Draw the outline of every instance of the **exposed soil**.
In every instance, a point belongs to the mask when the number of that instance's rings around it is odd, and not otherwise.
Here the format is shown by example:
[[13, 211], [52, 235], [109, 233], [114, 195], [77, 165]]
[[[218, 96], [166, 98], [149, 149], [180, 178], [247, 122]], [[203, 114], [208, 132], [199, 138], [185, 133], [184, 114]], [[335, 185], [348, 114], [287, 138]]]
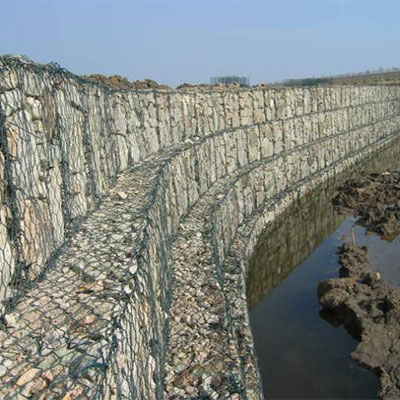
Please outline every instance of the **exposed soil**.
[[[197, 84], [183, 83], [177, 87], [177, 90], [197, 90], [201, 89], [206, 90], [236, 90], [240, 88], [241, 87], [238, 83], [224, 84], [220, 83], [214, 84], [207, 84], [203, 83], [201, 84]], [[268, 86], [265, 84], [259, 84], [251, 86], [253, 87], [253, 88], [261, 90], [265, 90]]]
[[[84, 75], [83, 78], [93, 81], [114, 89], [120, 89], [141, 90], [146, 89], [169, 90], [174, 90], [169, 86], [164, 84], [160, 84], [151, 79], [130, 81], [126, 78], [119, 75], [108, 76], [101, 74], [92, 74], [90, 75]], [[240, 88], [239, 83], [225, 84], [197, 84], [183, 83], [175, 89], [189, 91], [203, 90], [207, 91], [212, 90], [236, 90]], [[267, 88], [265, 84], [253, 85], [254, 88], [262, 90]]]
[[238, 83], [226, 84], [219, 83], [215, 84], [205, 84], [207, 83], [196, 84], [184, 83], [178, 86], [177, 85], [177, 90], [197, 90], [201, 89], [206, 90], [222, 90], [237, 89], [241, 87]]
[[114, 89], [127, 89], [136, 90], [149, 89], [153, 89], [172, 90], [169, 86], [163, 84], [159, 84], [155, 81], [150, 79], [146, 79], [142, 81], [138, 80], [130, 82], [127, 78], [117, 75], [110, 76], [108, 77], [104, 75], [100, 74], [85, 75], [84, 78], [104, 85], [110, 87]]
[[360, 217], [357, 223], [367, 228], [368, 231], [375, 233], [387, 240], [391, 240], [400, 234], [400, 172], [386, 172], [381, 174], [373, 173], [362, 177], [358, 179], [349, 179], [344, 186], [339, 188], [339, 192], [332, 201], [337, 211], [343, 213], [349, 213]]
[[[339, 249], [340, 263], [339, 278], [325, 280], [320, 282], [318, 288], [318, 296], [323, 308], [324, 317], [336, 324], [342, 323], [353, 337], [361, 342], [351, 356], [365, 366], [374, 370], [380, 378], [381, 390], [378, 395], [383, 399], [400, 399], [400, 291], [387, 283], [378, 272], [371, 272], [369, 267], [368, 248], [359, 247], [352, 243], [346, 243]], [[392, 239], [400, 233], [400, 172], [387, 173], [381, 174], [371, 174], [360, 179], [352, 179], [339, 189], [339, 193], [333, 200], [335, 207], [342, 212], [349, 212], [361, 217], [357, 222], [386, 239]]]

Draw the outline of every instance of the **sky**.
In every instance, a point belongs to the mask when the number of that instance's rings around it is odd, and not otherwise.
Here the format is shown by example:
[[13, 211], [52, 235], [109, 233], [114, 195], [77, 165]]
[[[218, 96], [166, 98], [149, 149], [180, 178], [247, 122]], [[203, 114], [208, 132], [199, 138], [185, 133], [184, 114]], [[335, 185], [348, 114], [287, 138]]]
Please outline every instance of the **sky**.
[[0, 0], [0, 54], [22, 54], [41, 64], [54, 61], [76, 74], [101, 73], [107, 75], [119, 74], [132, 80], [149, 78], [174, 86], [184, 82], [195, 83], [208, 83], [211, 76], [228, 75], [248, 76], [252, 84], [295, 78], [338, 74], [385, 68], [400, 67], [400, 0], [352, 0], [275, 1], [265, 0], [35, 0]]

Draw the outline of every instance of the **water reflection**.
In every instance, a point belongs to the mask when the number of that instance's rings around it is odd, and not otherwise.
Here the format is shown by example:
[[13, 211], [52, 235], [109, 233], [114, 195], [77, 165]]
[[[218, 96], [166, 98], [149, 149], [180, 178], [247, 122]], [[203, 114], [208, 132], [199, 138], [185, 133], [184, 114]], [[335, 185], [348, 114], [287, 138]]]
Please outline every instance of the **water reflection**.
[[293, 204], [287, 209], [275, 220], [265, 228], [258, 241], [250, 263], [247, 285], [247, 293], [248, 305], [251, 310], [256, 305], [275, 287], [290, 274], [294, 267], [300, 264], [316, 247], [322, 243], [331, 232], [341, 225], [345, 218], [334, 213], [330, 200], [334, 193], [335, 186], [330, 183], [316, 190], [311, 192]]
[[355, 230], [356, 240], [357, 244], [361, 246], [367, 246], [369, 255], [370, 266], [372, 270], [379, 272], [387, 282], [396, 287], [400, 288], [400, 260], [399, 256], [400, 252], [400, 236], [398, 236], [390, 241], [390, 242], [383, 239], [376, 235], [367, 234], [365, 228], [361, 226], [356, 226]]
[[320, 307], [316, 293], [317, 284], [321, 280], [337, 276], [337, 248], [342, 242], [343, 235], [348, 235], [354, 222], [353, 218], [345, 218], [334, 213], [331, 202], [336, 187], [349, 177], [364, 171], [381, 171], [398, 167], [400, 147], [399, 141], [389, 148], [374, 155], [352, 169], [328, 182], [296, 202], [279, 217], [265, 228], [259, 239], [250, 263], [247, 286], [251, 325], [266, 397], [270, 399], [348, 399], [375, 398], [378, 390], [378, 379], [373, 373], [360, 367], [348, 357], [358, 344], [337, 321], [326, 315], [319, 315]]

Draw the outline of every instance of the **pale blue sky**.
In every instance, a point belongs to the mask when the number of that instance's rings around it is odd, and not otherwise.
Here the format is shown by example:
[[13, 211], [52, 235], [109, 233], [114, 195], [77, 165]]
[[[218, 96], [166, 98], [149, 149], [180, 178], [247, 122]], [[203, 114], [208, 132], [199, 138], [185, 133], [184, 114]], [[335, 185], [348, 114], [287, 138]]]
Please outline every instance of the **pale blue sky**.
[[362, 71], [368, 69], [400, 67], [400, 0], [361, 1], [321, 0], [317, 1], [191, 0], [50, 0], [0, 0], [0, 53], [23, 54], [38, 62], [55, 61], [77, 74], [98, 73], [123, 75], [131, 80], [149, 78], [172, 85], [184, 82], [208, 82], [210, 76], [229, 74], [249, 76], [252, 83], [267, 82], [288, 78]]

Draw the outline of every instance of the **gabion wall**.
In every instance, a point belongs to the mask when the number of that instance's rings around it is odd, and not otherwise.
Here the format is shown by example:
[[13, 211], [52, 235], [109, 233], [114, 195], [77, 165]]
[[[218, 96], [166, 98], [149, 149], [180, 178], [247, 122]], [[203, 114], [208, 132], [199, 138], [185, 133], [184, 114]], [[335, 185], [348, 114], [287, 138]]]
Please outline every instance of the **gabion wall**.
[[[246, 294], [239, 284], [238, 304], [228, 296], [235, 284], [225, 273], [224, 262], [231, 258], [231, 245], [239, 229], [274, 200], [315, 181], [397, 137], [400, 126], [399, 87], [329, 87], [305, 89], [200, 91], [116, 91], [85, 81], [54, 64], [38, 65], [23, 58], [1, 57], [0, 64], [0, 308], [2, 319], [0, 334], [0, 398], [78, 399], [107, 398], [261, 398], [249, 337], [246, 349], [242, 338], [248, 334], [246, 315], [242, 312]], [[204, 300], [194, 284], [200, 280], [209, 301]], [[181, 315], [200, 315], [203, 319], [185, 318]]]

